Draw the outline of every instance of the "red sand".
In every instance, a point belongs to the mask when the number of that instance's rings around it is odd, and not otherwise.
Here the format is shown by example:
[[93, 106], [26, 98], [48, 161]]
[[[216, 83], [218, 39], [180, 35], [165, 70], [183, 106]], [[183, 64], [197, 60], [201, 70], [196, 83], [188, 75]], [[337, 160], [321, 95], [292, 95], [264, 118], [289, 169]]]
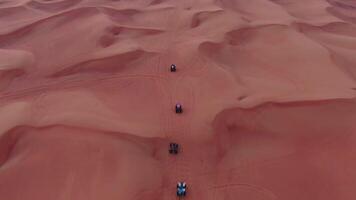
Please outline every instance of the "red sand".
[[[356, 0], [177, 0], [1, 0], [0, 8], [0, 200], [176, 200], [175, 189], [177, 181], [186, 181], [188, 186], [187, 200], [356, 200], [356, 186]], [[168, 154], [168, 144], [176, 140], [182, 147], [182, 152], [174, 157]], [[184, 113], [179, 115], [174, 114], [174, 105], [178, 102], [183, 105]], [[174, 62], [177, 66], [177, 73], [171, 73], [168, 67]]]

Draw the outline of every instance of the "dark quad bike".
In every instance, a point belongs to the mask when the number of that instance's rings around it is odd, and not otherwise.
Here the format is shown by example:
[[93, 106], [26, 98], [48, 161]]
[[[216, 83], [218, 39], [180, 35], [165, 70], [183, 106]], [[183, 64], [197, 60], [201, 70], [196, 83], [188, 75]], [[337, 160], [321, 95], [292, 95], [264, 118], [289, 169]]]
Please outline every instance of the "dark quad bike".
[[177, 143], [170, 143], [169, 148], [169, 153], [172, 154], [178, 154], [179, 146]]
[[176, 65], [174, 64], [173, 63], [170, 67], [170, 71], [172, 72], [176, 72]]
[[175, 108], [175, 112], [178, 113], [178, 114], [183, 112], [183, 110], [182, 105], [178, 103], [179, 104], [176, 104]]
[[177, 195], [178, 197], [182, 197], [186, 196], [186, 188], [187, 190], [186, 183], [184, 182], [178, 182], [177, 185]]

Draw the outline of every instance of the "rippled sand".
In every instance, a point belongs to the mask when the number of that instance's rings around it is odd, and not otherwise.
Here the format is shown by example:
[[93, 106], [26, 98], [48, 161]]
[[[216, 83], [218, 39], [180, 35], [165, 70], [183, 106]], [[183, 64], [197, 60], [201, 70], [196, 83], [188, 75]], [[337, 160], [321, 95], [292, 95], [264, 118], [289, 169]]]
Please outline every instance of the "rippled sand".
[[[177, 181], [186, 181], [188, 185], [187, 199], [222, 200], [356, 200], [356, 81], [356, 0], [350, 0], [136, 0], [0, 0], [0, 200], [177, 200], [175, 192]], [[180, 154], [173, 156], [168, 154], [168, 142], [178, 142], [182, 148]], [[185, 111], [180, 115], [174, 114], [174, 105], [179, 102]], [[171, 73], [168, 69], [172, 63], [177, 64], [177, 73]]]

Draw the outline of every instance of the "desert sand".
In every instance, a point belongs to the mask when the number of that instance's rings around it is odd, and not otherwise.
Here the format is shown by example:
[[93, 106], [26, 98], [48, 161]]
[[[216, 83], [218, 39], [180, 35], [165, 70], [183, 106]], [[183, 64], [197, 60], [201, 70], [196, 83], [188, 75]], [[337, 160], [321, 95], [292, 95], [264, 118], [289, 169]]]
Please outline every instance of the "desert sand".
[[[188, 185], [187, 196], [182, 199], [191, 200], [356, 200], [356, 0], [106, 0], [0, 0], [0, 200], [176, 200], [176, 183], [184, 180]], [[170, 155], [167, 148], [170, 142], [178, 142], [182, 150], [176, 155]], [[180, 102], [184, 110], [183, 114], [176, 114], [173, 107]], [[177, 72], [170, 72], [170, 64], [176, 64]]]

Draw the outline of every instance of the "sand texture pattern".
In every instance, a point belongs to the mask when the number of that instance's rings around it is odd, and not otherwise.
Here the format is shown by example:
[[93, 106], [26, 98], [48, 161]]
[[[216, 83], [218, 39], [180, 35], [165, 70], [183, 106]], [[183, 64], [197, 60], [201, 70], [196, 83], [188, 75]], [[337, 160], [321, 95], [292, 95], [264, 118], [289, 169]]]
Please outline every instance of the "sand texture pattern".
[[[188, 185], [186, 200], [356, 200], [356, 0], [0, 0], [0, 200], [176, 200], [176, 181], [185, 181]], [[180, 144], [181, 150], [176, 156], [168, 154], [168, 144], [173, 141]], [[176, 114], [173, 107], [179, 102], [184, 110], [182, 114]], [[177, 66], [177, 72], [170, 72], [171, 63]]]

